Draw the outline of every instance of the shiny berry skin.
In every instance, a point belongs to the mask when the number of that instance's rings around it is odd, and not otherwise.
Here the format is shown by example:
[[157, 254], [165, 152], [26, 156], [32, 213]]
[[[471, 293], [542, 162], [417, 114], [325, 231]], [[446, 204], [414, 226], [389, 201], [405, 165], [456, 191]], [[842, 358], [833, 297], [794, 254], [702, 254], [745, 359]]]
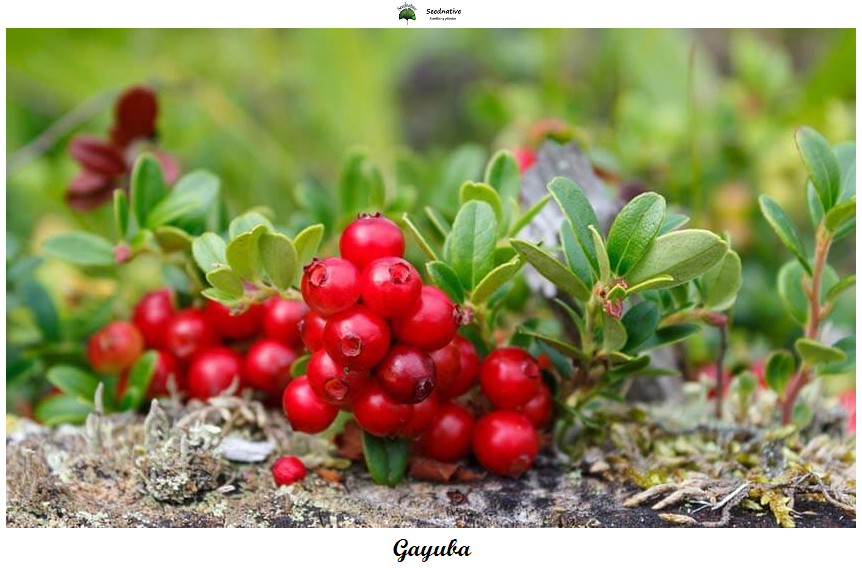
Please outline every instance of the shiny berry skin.
[[204, 316], [210, 323], [218, 335], [228, 339], [237, 340], [247, 339], [260, 333], [262, 325], [263, 313], [263, 307], [258, 304], [251, 305], [242, 313], [233, 314], [230, 308], [218, 302], [208, 301], [204, 311]]
[[474, 420], [469, 411], [459, 404], [451, 402], [447, 402], [440, 405], [430, 424], [425, 430], [419, 443], [422, 452], [425, 456], [440, 461], [452, 462], [466, 457], [471, 450]]
[[515, 347], [502, 347], [491, 352], [482, 364], [480, 370], [480, 384], [485, 395], [497, 408], [504, 410], [514, 410], [526, 403], [538, 392], [541, 381], [541, 374], [537, 363], [525, 350]]
[[313, 352], [324, 348], [324, 333], [326, 322], [324, 318], [313, 311], [308, 311], [299, 323], [298, 327], [301, 337], [303, 343], [308, 350]]
[[375, 370], [375, 377], [382, 390], [390, 397], [396, 401], [406, 404], [414, 404], [423, 401], [433, 392], [436, 385], [436, 378], [434, 362], [426, 352], [413, 347], [402, 345], [396, 345], [390, 349], [381, 363]]
[[199, 310], [187, 309], [176, 313], [168, 324], [166, 335], [166, 346], [171, 353], [181, 361], [189, 360], [202, 351], [218, 343], [219, 339], [209, 322]]
[[461, 373], [461, 360], [460, 349], [455, 339], [442, 348], [431, 352], [430, 355], [434, 363], [436, 375], [436, 384], [437, 390], [442, 400], [447, 400], [455, 397], [449, 393], [454, 392], [457, 381]]
[[363, 214], [347, 226], [341, 235], [339, 245], [341, 257], [350, 261], [361, 271], [374, 260], [385, 257], [403, 257], [405, 249], [405, 242], [403, 234], [398, 225], [378, 213], [374, 215]]
[[132, 321], [143, 336], [147, 347], [160, 349], [166, 347], [166, 333], [168, 325], [175, 311], [173, 299], [169, 289], [163, 288], [146, 294], [137, 303], [133, 310]]
[[305, 267], [301, 285], [301, 290], [303, 298], [309, 307], [323, 317], [328, 317], [348, 309], [358, 301], [361, 292], [360, 271], [350, 262], [340, 258], [331, 257], [324, 259], [315, 259]]
[[518, 164], [519, 172], [523, 174], [528, 169], [534, 164], [537, 158], [536, 153], [532, 150], [528, 148], [520, 148], [513, 152], [515, 158]]
[[409, 312], [419, 297], [422, 289], [422, 280], [420, 275], [414, 267], [404, 259], [393, 257], [384, 257], [371, 262], [364, 270], [362, 274], [362, 302], [380, 316], [388, 318], [405, 314]]
[[399, 403], [388, 396], [384, 392], [378, 385], [372, 382], [353, 404], [354, 418], [363, 429], [375, 436], [388, 437], [397, 435], [409, 422], [412, 416], [413, 409], [412, 405]]
[[520, 412], [529, 419], [532, 424], [538, 429], [543, 429], [549, 425], [553, 416], [553, 397], [550, 389], [544, 381], [540, 381], [539, 390], [532, 398], [519, 408]]
[[282, 405], [285, 415], [293, 430], [313, 434], [322, 432], [332, 424], [338, 413], [338, 408], [327, 403], [316, 395], [310, 385], [307, 377], [304, 375], [293, 380], [284, 391], [282, 399]]
[[273, 464], [271, 468], [273, 478], [277, 486], [289, 485], [301, 480], [306, 476], [307, 471], [304, 465], [300, 459], [294, 456], [281, 456]]
[[443, 398], [456, 398], [466, 393], [472, 389], [477, 381], [480, 365], [479, 357], [472, 343], [464, 337], [456, 336], [453, 341], [458, 346], [460, 357], [460, 372], [456, 380], [451, 382], [445, 390], [440, 390], [440, 396]]
[[262, 323], [264, 336], [277, 340], [287, 345], [296, 345], [300, 340], [299, 323], [309, 310], [305, 304], [297, 300], [291, 300], [279, 297], [272, 297], [263, 304], [263, 319]]
[[328, 319], [324, 332], [324, 349], [337, 364], [357, 370], [368, 370], [381, 361], [386, 354], [390, 343], [390, 330], [386, 321], [364, 306], [359, 305]]
[[401, 342], [428, 351], [433, 351], [443, 348], [455, 337], [458, 326], [458, 314], [457, 309], [442, 292], [430, 286], [423, 286], [419, 299], [408, 313], [393, 319], [392, 324], [393, 334]]
[[432, 392], [431, 395], [421, 402], [413, 405], [411, 417], [407, 424], [400, 430], [399, 435], [404, 438], [411, 439], [421, 435], [428, 427], [436, 414], [440, 403], [436, 392]]
[[276, 394], [281, 392], [291, 380], [290, 369], [297, 357], [296, 353], [293, 348], [287, 346], [280, 342], [273, 339], [264, 338], [256, 341], [249, 348], [245, 356], [243, 368], [243, 378], [246, 385], [271, 394]]
[[189, 367], [186, 380], [189, 397], [204, 400], [219, 395], [231, 386], [233, 382], [241, 377], [243, 362], [241, 356], [232, 349], [225, 347], [212, 347], [201, 352], [195, 356]]
[[87, 349], [87, 359], [93, 369], [102, 373], [117, 374], [132, 366], [144, 349], [144, 339], [140, 331], [130, 322], [116, 321], [108, 324], [89, 338]]
[[494, 411], [484, 416], [476, 423], [473, 433], [473, 452], [480, 463], [485, 469], [502, 476], [518, 477], [530, 468], [538, 453], [539, 447], [539, 435], [529, 419], [520, 413], [512, 411]]
[[330, 404], [341, 407], [349, 407], [367, 387], [371, 380], [370, 374], [366, 371], [350, 370], [338, 364], [322, 349], [313, 353], [307, 364], [307, 377], [312, 389], [322, 399]]

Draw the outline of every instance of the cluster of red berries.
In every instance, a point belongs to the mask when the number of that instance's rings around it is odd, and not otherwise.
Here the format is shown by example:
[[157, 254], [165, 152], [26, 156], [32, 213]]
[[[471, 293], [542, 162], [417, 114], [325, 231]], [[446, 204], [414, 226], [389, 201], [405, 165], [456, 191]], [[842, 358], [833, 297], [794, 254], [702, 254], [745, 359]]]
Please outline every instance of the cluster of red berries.
[[171, 292], [164, 288], [145, 295], [134, 308], [132, 322], [117, 321], [109, 324], [90, 338], [87, 350], [89, 363], [95, 371], [120, 375], [119, 389], [120, 395], [125, 389], [128, 371], [145, 349], [152, 349], [158, 352], [157, 364], [149, 386], [148, 397], [169, 395], [168, 382], [171, 376], [177, 390], [191, 398], [204, 399], [220, 394], [237, 381], [240, 388], [253, 388], [272, 398], [277, 398], [290, 380], [290, 368], [302, 350], [298, 325], [308, 310], [301, 301], [273, 298], [260, 305], [253, 305], [241, 314], [232, 314], [228, 308], [216, 302], [208, 302], [203, 309], [191, 308], [177, 310]]
[[[339, 241], [341, 257], [317, 259], [305, 267], [301, 285], [302, 295], [310, 310], [302, 322], [302, 340], [312, 354], [305, 375], [294, 379], [283, 392], [283, 409], [293, 429], [313, 434], [329, 428], [340, 410], [350, 411], [359, 425], [367, 432], [378, 437], [402, 437], [415, 440], [414, 448], [427, 457], [441, 461], [457, 461], [472, 452], [487, 469], [502, 475], [518, 475], [530, 467], [540, 447], [537, 430], [550, 422], [553, 401], [535, 360], [524, 350], [509, 347], [495, 350], [481, 366], [474, 345], [456, 333], [465, 315], [440, 289], [423, 284], [420, 274], [404, 257], [404, 235], [395, 223], [379, 215], [362, 215], [345, 229]], [[470, 391], [481, 375], [482, 391], [497, 409], [476, 421], [469, 408], [454, 400]]]

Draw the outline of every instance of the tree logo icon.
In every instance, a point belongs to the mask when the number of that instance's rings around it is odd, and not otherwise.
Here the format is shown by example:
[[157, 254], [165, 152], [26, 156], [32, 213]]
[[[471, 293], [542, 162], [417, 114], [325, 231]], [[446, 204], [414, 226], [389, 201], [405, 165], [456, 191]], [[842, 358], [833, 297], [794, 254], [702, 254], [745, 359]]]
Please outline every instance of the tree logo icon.
[[404, 4], [399, 7], [399, 20], [405, 20], [408, 25], [410, 20], [416, 21], [416, 8], [411, 4]]

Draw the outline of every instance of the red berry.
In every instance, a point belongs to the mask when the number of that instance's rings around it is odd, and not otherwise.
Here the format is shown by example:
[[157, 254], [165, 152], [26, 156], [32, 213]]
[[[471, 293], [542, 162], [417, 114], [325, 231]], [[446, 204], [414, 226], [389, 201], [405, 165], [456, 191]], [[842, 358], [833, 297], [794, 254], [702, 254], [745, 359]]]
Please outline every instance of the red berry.
[[297, 300], [290, 300], [278, 297], [272, 297], [264, 303], [263, 324], [264, 335], [288, 345], [296, 345], [300, 339], [299, 323], [309, 310], [305, 304]]
[[437, 391], [442, 399], [447, 400], [454, 397], [450, 394], [457, 385], [455, 384], [461, 373], [461, 359], [460, 350], [456, 341], [454, 340], [442, 348], [431, 352], [430, 355], [434, 363], [436, 374], [436, 385]]
[[289, 485], [301, 480], [305, 477], [307, 472], [305, 467], [301, 460], [294, 456], [284, 456], [277, 459], [273, 464], [271, 469], [276, 486]]
[[550, 389], [544, 381], [540, 381], [539, 391], [519, 409], [521, 413], [525, 415], [537, 429], [545, 428], [550, 422], [553, 415], [553, 397]]
[[513, 153], [518, 164], [519, 172], [523, 174], [528, 169], [535, 163], [537, 157], [535, 152], [528, 148], [521, 148], [514, 151]]
[[432, 351], [445, 347], [456, 335], [458, 324], [458, 312], [456, 307], [438, 290], [430, 286], [423, 286], [419, 299], [408, 313], [392, 320], [392, 327], [395, 337], [404, 343], [428, 351]]
[[234, 314], [230, 308], [218, 302], [208, 301], [203, 314], [218, 334], [225, 338], [236, 340], [247, 339], [258, 334], [261, 330], [263, 313], [263, 306], [256, 304], [250, 305], [244, 312]]
[[526, 403], [537, 393], [541, 382], [540, 370], [535, 360], [525, 350], [515, 347], [503, 347], [495, 350], [482, 363], [480, 371], [480, 381], [483, 392], [494, 405], [503, 410], [514, 410]]
[[[158, 351], [157, 356], [156, 365], [146, 395], [149, 399], [170, 394], [167, 386], [170, 376], [174, 377], [175, 385], [178, 390], [182, 388], [178, 371], [178, 364], [175, 358], [168, 351]], [[117, 387], [117, 393], [120, 398], [124, 396], [128, 383], [129, 368], [121, 374]]]
[[420, 435], [427, 429], [435, 415], [439, 406], [438, 396], [435, 391], [423, 401], [413, 405], [411, 417], [408, 423], [400, 430], [399, 435], [405, 438], [414, 438]]
[[187, 378], [187, 389], [190, 397], [204, 400], [219, 395], [231, 386], [241, 376], [242, 368], [242, 358], [232, 349], [225, 347], [213, 347], [197, 354], [189, 367]]
[[362, 428], [373, 435], [383, 437], [396, 436], [409, 423], [413, 410], [412, 405], [399, 403], [385, 394], [378, 385], [372, 382], [353, 404], [354, 417]]
[[350, 406], [367, 387], [370, 381], [370, 376], [367, 371], [349, 370], [339, 365], [327, 354], [324, 349], [315, 352], [308, 361], [307, 376], [312, 389], [322, 399], [330, 404], [342, 407]]
[[470, 341], [460, 336], [456, 336], [453, 341], [458, 347], [460, 358], [460, 371], [457, 378], [453, 381], [444, 389], [438, 389], [441, 398], [456, 398], [466, 393], [475, 385], [479, 372], [479, 358], [474, 346]]
[[166, 346], [173, 355], [182, 361], [189, 360], [205, 349], [218, 343], [218, 337], [207, 320], [199, 310], [191, 309], [186, 309], [175, 314], [168, 325], [166, 333]]
[[362, 274], [362, 302], [381, 317], [392, 317], [406, 314], [413, 306], [419, 297], [422, 289], [422, 282], [421, 277], [417, 270], [404, 259], [393, 257], [386, 257], [375, 260], [366, 267]]
[[302, 341], [306, 348], [310, 351], [316, 351], [324, 348], [324, 332], [327, 321], [324, 318], [313, 311], [308, 311], [299, 323], [298, 328], [300, 332]]
[[149, 293], [143, 296], [136, 305], [133, 312], [132, 320], [143, 336], [146, 346], [153, 348], [162, 348], [166, 346], [166, 331], [175, 310], [172, 296], [169, 289], [163, 288]]
[[404, 237], [400, 229], [395, 223], [379, 214], [372, 215], [364, 214], [349, 224], [342, 233], [339, 244], [341, 256], [354, 264], [360, 271], [374, 260], [385, 257], [402, 257], [405, 250], [405, 244]]
[[273, 339], [265, 338], [258, 340], [249, 347], [244, 360], [243, 377], [248, 386], [269, 393], [280, 393], [290, 381], [290, 368], [296, 359], [296, 352], [291, 348]]
[[133, 365], [144, 349], [144, 340], [139, 330], [130, 322], [116, 321], [108, 324], [90, 338], [87, 347], [87, 358], [92, 368], [97, 371], [103, 373], [117, 374]]
[[371, 368], [381, 361], [386, 354], [390, 343], [390, 332], [386, 321], [364, 306], [359, 305], [328, 319], [324, 332], [324, 347], [332, 359], [339, 364], [350, 368], [363, 370]]
[[282, 399], [282, 404], [285, 415], [293, 430], [313, 434], [321, 432], [330, 426], [338, 414], [338, 408], [327, 403], [318, 397], [311, 388], [307, 377], [303, 375], [293, 380], [284, 391]]
[[536, 429], [524, 415], [513, 411], [496, 411], [483, 416], [475, 426], [473, 434], [473, 451], [480, 464], [488, 470], [499, 475], [517, 477], [530, 468], [538, 453], [539, 439]]
[[474, 420], [469, 411], [457, 403], [448, 402], [440, 405], [439, 409], [422, 435], [419, 445], [423, 454], [428, 457], [440, 461], [456, 461], [465, 457], [470, 453]]
[[402, 345], [397, 345], [390, 350], [375, 371], [375, 377], [378, 383], [385, 393], [397, 402], [408, 404], [413, 404], [423, 401], [433, 392], [436, 384], [435, 367], [432, 358], [425, 352], [413, 347]]
[[303, 298], [310, 308], [325, 317], [333, 315], [352, 307], [358, 300], [361, 292], [360, 273], [352, 263], [344, 259], [331, 257], [322, 260], [315, 259], [305, 267], [301, 285], [301, 289]]

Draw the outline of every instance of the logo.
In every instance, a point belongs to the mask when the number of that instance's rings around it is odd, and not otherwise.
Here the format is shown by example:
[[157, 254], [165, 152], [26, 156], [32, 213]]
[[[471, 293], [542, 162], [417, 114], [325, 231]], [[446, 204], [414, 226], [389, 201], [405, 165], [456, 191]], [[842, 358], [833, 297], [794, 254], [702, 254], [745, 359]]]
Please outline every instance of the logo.
[[408, 25], [410, 20], [416, 21], [416, 8], [412, 5], [406, 3], [399, 7], [399, 20], [405, 20]]

